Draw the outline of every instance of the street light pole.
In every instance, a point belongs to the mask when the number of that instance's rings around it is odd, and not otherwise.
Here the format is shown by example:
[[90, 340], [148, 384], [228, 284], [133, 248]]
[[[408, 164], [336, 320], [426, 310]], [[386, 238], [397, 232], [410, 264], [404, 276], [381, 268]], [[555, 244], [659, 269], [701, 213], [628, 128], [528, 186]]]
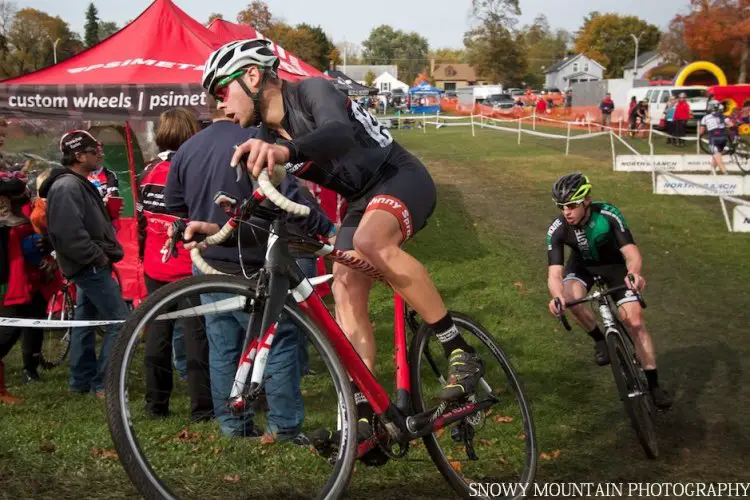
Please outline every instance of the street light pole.
[[57, 58], [56, 47], [58, 43], [58, 42], [62, 39], [58, 38], [54, 41], [53, 46], [54, 64], [57, 64]]
[[637, 37], [633, 34], [631, 32], [630, 36], [634, 39], [635, 43], [635, 54], [634, 67], [633, 80], [635, 80], [637, 76], [638, 63], [639, 43], [640, 38], [643, 34], [643, 32], [641, 32]]

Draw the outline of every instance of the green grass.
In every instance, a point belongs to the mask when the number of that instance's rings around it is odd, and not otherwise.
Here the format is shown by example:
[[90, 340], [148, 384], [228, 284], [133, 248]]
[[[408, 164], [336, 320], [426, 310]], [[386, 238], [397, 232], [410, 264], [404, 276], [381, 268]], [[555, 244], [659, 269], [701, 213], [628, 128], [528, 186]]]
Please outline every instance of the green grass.
[[[478, 129], [474, 138], [467, 127], [396, 131], [396, 138], [425, 162], [438, 185], [439, 206], [425, 229], [407, 248], [428, 267], [451, 309], [470, 313], [490, 330], [512, 360], [530, 398], [541, 452], [561, 451], [557, 459], [540, 461], [536, 481], [642, 481], [749, 481], [745, 464], [750, 445], [750, 389], [743, 382], [750, 374], [750, 352], [747, 284], [750, 280], [749, 235], [728, 233], [716, 198], [653, 195], [649, 174], [612, 172], [609, 139], [578, 142], [567, 158], [556, 140], [524, 137], [519, 147], [513, 134]], [[674, 394], [674, 410], [660, 417], [657, 428], [661, 457], [655, 461], [645, 459], [617, 397], [610, 369], [594, 366], [592, 342], [581, 331], [565, 332], [547, 312], [545, 234], [549, 223], [557, 214], [548, 190], [557, 175], [576, 170], [587, 172], [594, 185], [594, 197], [615, 203], [626, 216], [644, 256], [644, 274], [647, 279], [645, 321], [655, 340], [662, 383]], [[102, 403], [88, 397], [73, 397], [66, 393], [66, 369], [43, 372], [44, 384], [19, 386], [20, 359], [17, 347], [6, 360], [12, 391], [28, 399], [24, 406], [0, 408], [0, 498], [126, 498], [138, 496], [116, 459], [92, 457], [92, 448], [112, 449]], [[350, 498], [450, 498], [451, 492], [430, 461], [392, 462], [377, 470], [359, 465], [350, 486]], [[203, 432], [196, 452], [175, 454], [173, 469], [191, 474], [223, 470], [222, 458], [241, 445], [221, 439], [211, 423], [190, 430]], [[387, 289], [377, 286], [370, 302], [380, 344], [378, 378], [392, 383], [392, 305]], [[265, 467], [269, 478], [279, 478], [278, 489], [286, 487], [282, 473], [303, 477], [312, 463], [291, 463], [292, 455], [283, 449], [246, 446], [248, 465]], [[416, 447], [410, 458], [426, 459], [423, 448]], [[206, 464], [197, 468], [189, 462]]]

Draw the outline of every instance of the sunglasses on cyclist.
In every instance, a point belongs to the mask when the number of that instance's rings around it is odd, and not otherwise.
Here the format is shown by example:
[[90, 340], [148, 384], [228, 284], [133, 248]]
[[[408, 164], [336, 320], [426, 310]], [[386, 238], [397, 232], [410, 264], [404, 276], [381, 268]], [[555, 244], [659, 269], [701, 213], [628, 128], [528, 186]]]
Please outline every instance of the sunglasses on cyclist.
[[213, 95], [215, 99], [219, 102], [223, 102], [226, 98], [227, 93], [229, 84], [236, 79], [241, 77], [246, 72], [246, 68], [235, 72], [225, 77], [218, 82], [215, 88]]
[[565, 203], [556, 203], [557, 207], [562, 210], [566, 207], [572, 209], [576, 208], [582, 204], [586, 200], [579, 200], [577, 201], [573, 201]]

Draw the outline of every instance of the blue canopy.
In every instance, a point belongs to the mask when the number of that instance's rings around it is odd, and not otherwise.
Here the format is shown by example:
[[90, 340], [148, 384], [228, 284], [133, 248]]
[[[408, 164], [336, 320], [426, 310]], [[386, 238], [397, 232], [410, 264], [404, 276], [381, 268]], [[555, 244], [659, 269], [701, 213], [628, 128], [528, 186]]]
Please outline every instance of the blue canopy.
[[409, 94], [418, 94], [416, 93], [425, 94], [439, 94], [444, 92], [443, 90], [432, 86], [427, 82], [421, 82], [421, 83], [409, 89]]

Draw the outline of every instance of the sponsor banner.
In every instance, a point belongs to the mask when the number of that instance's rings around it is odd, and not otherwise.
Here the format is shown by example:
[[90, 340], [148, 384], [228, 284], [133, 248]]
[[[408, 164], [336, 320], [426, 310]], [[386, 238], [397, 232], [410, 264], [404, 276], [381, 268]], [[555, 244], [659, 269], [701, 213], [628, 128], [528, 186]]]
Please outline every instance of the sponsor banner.
[[627, 155], [617, 155], [615, 170], [623, 172], [652, 172], [654, 167], [668, 171], [678, 171], [682, 165], [682, 159], [681, 155], [657, 155], [653, 156]]
[[172, 85], [45, 85], [41, 86], [25, 85], [0, 85], [0, 114], [6, 117], [33, 118], [55, 118], [93, 120], [157, 119], [162, 112], [175, 107], [184, 107], [196, 111], [201, 119], [209, 118], [205, 90], [198, 84], [186, 84]]
[[737, 205], [734, 207], [733, 218], [733, 232], [750, 232], [750, 207], [741, 205]]
[[[650, 172], [655, 168], [670, 172], [711, 172], [711, 156], [706, 154], [702, 155], [692, 154], [694, 155], [654, 155], [653, 157], [644, 155], [617, 155], [615, 165], [615, 170], [622, 172]], [[729, 157], [725, 156], [724, 159], [725, 166], [729, 172], [742, 172], [737, 164]]]
[[[711, 162], [713, 157], [707, 154], [701, 155], [693, 154], [695, 155], [683, 155], [683, 164], [681, 168], [682, 171], [699, 172], [710, 172], [712, 168]], [[723, 158], [725, 167], [729, 172], [742, 172], [738, 165], [733, 160], [731, 157], [724, 156]]]
[[656, 194], [663, 194], [693, 195], [702, 196], [718, 196], [716, 194], [730, 196], [743, 196], [745, 187], [745, 180], [743, 176], [723, 175], [706, 175], [694, 174], [680, 175], [680, 180], [668, 174], [658, 174], [656, 180]]

